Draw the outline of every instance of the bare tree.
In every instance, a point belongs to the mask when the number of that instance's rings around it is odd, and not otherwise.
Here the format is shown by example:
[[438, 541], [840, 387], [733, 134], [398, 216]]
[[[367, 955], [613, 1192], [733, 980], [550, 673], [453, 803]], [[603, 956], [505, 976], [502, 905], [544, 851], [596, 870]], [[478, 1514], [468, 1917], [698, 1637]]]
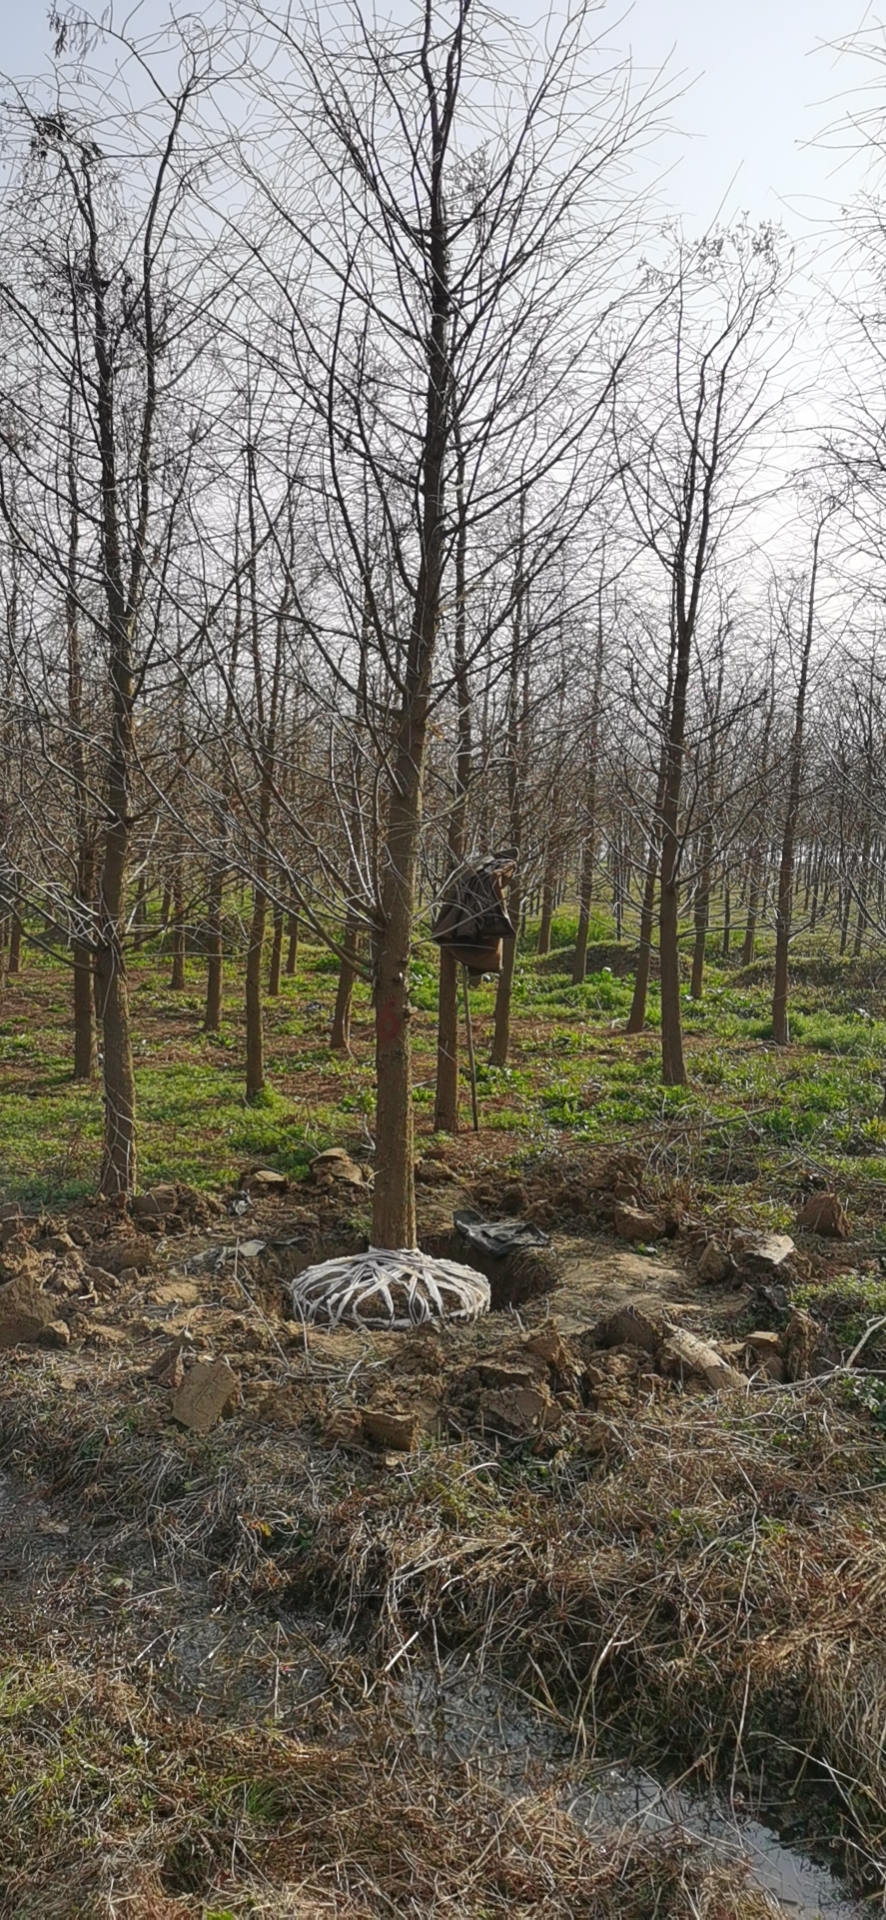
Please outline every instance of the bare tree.
[[[340, 698], [356, 702], [361, 659], [376, 714], [381, 836], [377, 893], [364, 898], [375, 998], [378, 1160], [372, 1236], [380, 1247], [411, 1246], [415, 1238], [408, 966], [415, 923], [427, 750], [433, 711], [451, 696], [455, 671], [439, 649], [447, 579], [464, 529], [477, 571], [464, 585], [469, 625], [472, 595], [514, 549], [508, 509], [533, 488], [538, 552], [550, 558], [564, 538], [571, 480], [584, 501], [592, 464], [598, 468], [602, 405], [611, 373], [596, 348], [626, 230], [617, 163], [652, 112], [649, 100], [633, 102], [624, 73], [588, 75], [587, 10], [570, 15], [548, 54], [526, 45], [526, 84], [502, 87], [496, 16], [463, 0], [446, 17], [427, 0], [400, 29], [376, 30], [353, 8], [339, 34], [261, 17], [267, 63], [256, 84], [290, 143], [282, 171], [269, 179], [267, 156], [239, 148], [271, 227], [256, 250], [259, 297], [284, 303], [287, 337], [274, 362], [314, 407], [326, 443], [314, 469], [317, 544], [327, 571], [305, 623]], [[317, 848], [318, 859], [340, 902], [354, 897], [348, 863]], [[364, 529], [367, 492], [378, 544], [375, 570], [365, 560]], [[463, 675], [490, 640], [485, 620], [457, 671]], [[484, 92], [498, 60], [496, 112], [488, 112]], [[580, 99], [588, 110], [581, 134], [575, 134]]]
[[765, 399], [768, 368], [761, 352], [763, 336], [772, 319], [781, 277], [777, 236], [767, 228], [756, 234], [743, 227], [733, 234], [712, 234], [694, 247], [680, 246], [674, 264], [651, 281], [658, 307], [655, 333], [644, 338], [642, 376], [620, 388], [613, 413], [626, 501], [647, 552], [663, 570], [667, 594], [666, 617], [673, 656], [673, 676], [665, 725], [665, 766], [661, 808], [660, 925], [662, 1072], [666, 1085], [686, 1082], [680, 1001], [679, 902], [681, 872], [681, 814], [692, 664], [711, 570], [727, 531], [747, 502], [761, 430], [772, 412]]

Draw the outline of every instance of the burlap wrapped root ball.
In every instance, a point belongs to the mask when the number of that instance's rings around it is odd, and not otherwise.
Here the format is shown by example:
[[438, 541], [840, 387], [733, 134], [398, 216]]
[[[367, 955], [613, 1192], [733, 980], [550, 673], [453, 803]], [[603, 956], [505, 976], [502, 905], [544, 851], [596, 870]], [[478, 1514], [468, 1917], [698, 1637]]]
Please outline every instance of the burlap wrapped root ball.
[[490, 1284], [483, 1275], [459, 1263], [411, 1249], [395, 1250], [369, 1248], [365, 1254], [339, 1257], [308, 1268], [288, 1285], [294, 1317], [329, 1328], [345, 1324], [376, 1330], [407, 1330], [435, 1321], [472, 1321], [490, 1310]]

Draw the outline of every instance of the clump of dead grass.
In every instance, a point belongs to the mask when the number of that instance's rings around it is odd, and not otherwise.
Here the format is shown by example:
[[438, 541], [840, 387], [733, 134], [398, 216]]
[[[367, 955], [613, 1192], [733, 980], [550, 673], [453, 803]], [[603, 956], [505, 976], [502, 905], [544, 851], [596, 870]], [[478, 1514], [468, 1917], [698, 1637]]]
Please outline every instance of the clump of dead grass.
[[333, 1749], [303, 1745], [271, 1729], [219, 1730], [193, 1717], [173, 1720], [133, 1685], [99, 1676], [34, 1649], [27, 1660], [0, 1640], [0, 1914], [55, 1920], [124, 1916], [129, 1920], [176, 1920], [185, 1915], [332, 1916], [361, 1920], [377, 1915], [510, 1917], [517, 1920], [699, 1920], [775, 1920], [781, 1909], [687, 1836], [645, 1837], [623, 1831], [586, 1835], [562, 1808], [556, 1789], [507, 1800], [467, 1765], [432, 1763], [412, 1746], [391, 1739], [393, 1728], [380, 1712], [355, 1742]]

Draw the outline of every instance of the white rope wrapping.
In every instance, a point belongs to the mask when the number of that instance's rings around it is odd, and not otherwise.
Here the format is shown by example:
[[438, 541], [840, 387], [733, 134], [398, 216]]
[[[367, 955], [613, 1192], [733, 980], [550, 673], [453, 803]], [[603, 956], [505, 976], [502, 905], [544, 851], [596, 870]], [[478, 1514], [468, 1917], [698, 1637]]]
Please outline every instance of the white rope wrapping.
[[490, 1283], [480, 1273], [450, 1260], [434, 1258], [415, 1249], [393, 1250], [371, 1248], [365, 1254], [336, 1258], [309, 1268], [289, 1284], [293, 1313], [298, 1318], [323, 1324], [331, 1329], [343, 1323], [369, 1329], [408, 1330], [433, 1320], [470, 1321], [490, 1310]]

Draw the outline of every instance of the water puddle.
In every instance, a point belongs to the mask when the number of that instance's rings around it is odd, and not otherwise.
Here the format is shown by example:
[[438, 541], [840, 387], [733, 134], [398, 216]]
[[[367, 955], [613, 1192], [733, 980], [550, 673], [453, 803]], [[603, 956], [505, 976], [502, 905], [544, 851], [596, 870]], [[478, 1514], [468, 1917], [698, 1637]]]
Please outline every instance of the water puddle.
[[648, 1835], [681, 1832], [708, 1843], [717, 1858], [749, 1864], [751, 1883], [776, 1897], [797, 1920], [861, 1920], [871, 1912], [870, 1906], [851, 1899], [834, 1874], [798, 1849], [784, 1843], [772, 1829], [756, 1819], [732, 1809], [716, 1796], [694, 1797], [682, 1789], [663, 1785], [645, 1772], [610, 1769], [587, 1788], [579, 1790], [568, 1803], [571, 1815], [588, 1833], [616, 1826]]
[[871, 1920], [872, 1904], [852, 1899], [837, 1876], [798, 1847], [786, 1844], [771, 1827], [714, 1795], [694, 1796], [686, 1790], [663, 1784], [644, 1771], [612, 1768], [577, 1778], [573, 1743], [553, 1719], [533, 1710], [518, 1692], [463, 1667], [439, 1677], [416, 1673], [401, 1682], [401, 1698], [420, 1742], [430, 1751], [441, 1746], [459, 1759], [471, 1759], [504, 1790], [515, 1795], [560, 1783], [564, 1808], [587, 1833], [635, 1830], [637, 1835], [688, 1836], [707, 1845], [719, 1861], [733, 1862], [748, 1870], [750, 1884], [775, 1897], [796, 1920]]

